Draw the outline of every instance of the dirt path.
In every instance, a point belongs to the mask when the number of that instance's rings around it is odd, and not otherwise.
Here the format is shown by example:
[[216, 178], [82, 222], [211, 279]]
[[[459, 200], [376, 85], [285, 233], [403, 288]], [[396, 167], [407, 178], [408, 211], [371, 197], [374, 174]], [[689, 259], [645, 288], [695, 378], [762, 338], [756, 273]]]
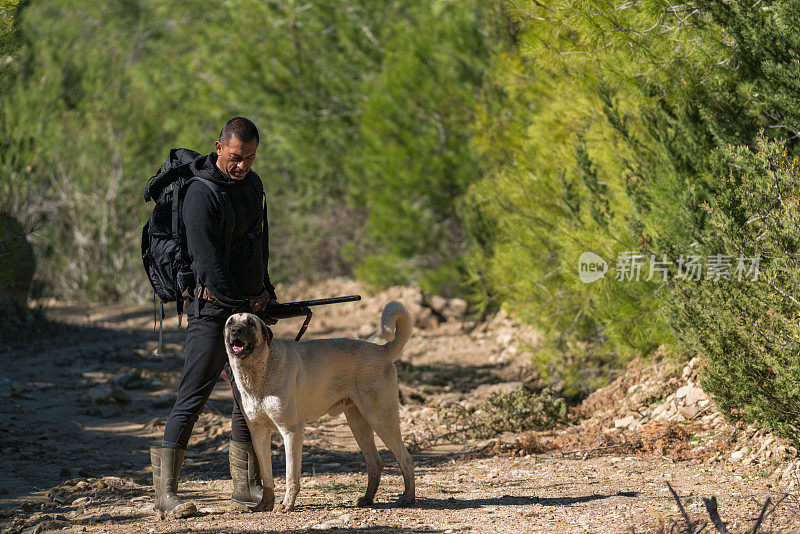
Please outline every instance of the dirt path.
[[[308, 427], [303, 456], [303, 476], [297, 511], [290, 514], [254, 514], [228, 503], [231, 487], [227, 461], [231, 394], [221, 381], [194, 431], [180, 489], [199, 503], [200, 517], [160, 522], [152, 513], [148, 444], [159, 440], [181, 370], [183, 331], [172, 321], [165, 324], [165, 351], [159, 358], [153, 354], [157, 336], [152, 329], [152, 309], [145, 306], [85, 307], [58, 306], [50, 316], [69, 325], [51, 337], [2, 353], [0, 384], [0, 532], [63, 530], [67, 532], [245, 532], [327, 530], [354, 532], [665, 532], [681, 517], [665, 483], [672, 483], [693, 518], [707, 518], [701, 497], [716, 495], [721, 516], [735, 533], [752, 526], [766, 497], [780, 497], [767, 476], [755, 466], [674, 462], [664, 458], [606, 456], [584, 460], [562, 458], [554, 454], [469, 459], [464, 453], [477, 450], [478, 442], [440, 445], [416, 451], [417, 506], [400, 510], [392, 505], [403, 485], [393, 457], [382, 449], [386, 469], [374, 506], [362, 509], [353, 506], [366, 481], [363, 459], [342, 417], [324, 419]], [[406, 440], [435, 433], [437, 422], [432, 403], [448, 399], [472, 404], [489, 393], [516, 387], [527, 372], [523, 360], [508, 352], [506, 334], [449, 320], [435, 327], [417, 329], [405, 352], [399, 376], [425, 399], [401, 407]], [[386, 294], [317, 314], [306, 337], [372, 337], [377, 330], [378, 311], [386, 301]], [[766, 530], [787, 531], [799, 517], [797, 498], [789, 497], [769, 516]], [[273, 454], [278, 496], [283, 488], [283, 447], [275, 437]], [[291, 337], [299, 324], [280, 324], [278, 337]]]

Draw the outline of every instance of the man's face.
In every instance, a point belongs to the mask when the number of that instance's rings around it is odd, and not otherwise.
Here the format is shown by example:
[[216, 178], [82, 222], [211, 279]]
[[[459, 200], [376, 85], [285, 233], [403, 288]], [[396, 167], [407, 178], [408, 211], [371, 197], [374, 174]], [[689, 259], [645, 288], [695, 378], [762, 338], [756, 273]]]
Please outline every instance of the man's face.
[[254, 139], [252, 141], [245, 143], [233, 135], [224, 145], [218, 141], [215, 141], [215, 147], [218, 158], [216, 164], [222, 173], [234, 180], [242, 180], [250, 170], [254, 161], [258, 145], [258, 141]]

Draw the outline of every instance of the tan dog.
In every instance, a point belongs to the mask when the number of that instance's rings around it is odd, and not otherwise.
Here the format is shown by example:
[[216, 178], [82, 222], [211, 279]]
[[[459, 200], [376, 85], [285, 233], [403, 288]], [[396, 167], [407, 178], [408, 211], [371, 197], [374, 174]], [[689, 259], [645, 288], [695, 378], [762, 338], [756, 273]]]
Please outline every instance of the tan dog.
[[242, 313], [231, 316], [226, 323], [225, 342], [230, 364], [241, 396], [242, 408], [252, 435], [264, 488], [263, 498], [253, 511], [272, 510], [275, 500], [270, 451], [271, 433], [276, 430], [283, 436], [286, 454], [286, 494], [280, 509], [292, 511], [299, 490], [304, 423], [313, 421], [325, 414], [337, 415], [343, 412], [366, 461], [368, 482], [365, 495], [358, 500], [359, 507], [372, 504], [379, 483], [383, 465], [374, 441], [373, 430], [397, 458], [404, 481], [404, 492], [397, 503], [402, 506], [413, 505], [415, 498], [414, 462], [402, 442], [399, 424], [398, 381], [394, 365], [411, 334], [412, 324], [408, 313], [401, 303], [394, 301], [386, 305], [381, 318], [382, 331], [388, 342], [384, 345], [349, 339], [326, 339], [303, 342], [277, 340], [261, 319], [252, 314]]

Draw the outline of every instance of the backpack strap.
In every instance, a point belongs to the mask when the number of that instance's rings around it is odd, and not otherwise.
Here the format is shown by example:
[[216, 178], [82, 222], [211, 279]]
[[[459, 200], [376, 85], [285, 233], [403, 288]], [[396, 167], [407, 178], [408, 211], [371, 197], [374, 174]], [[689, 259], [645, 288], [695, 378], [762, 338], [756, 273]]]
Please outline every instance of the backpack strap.
[[262, 233], [268, 236], [268, 232], [267, 228], [268, 222], [268, 218], [266, 198], [265, 192], [262, 190], [261, 194], [262, 198], [263, 214], [262, 229]]

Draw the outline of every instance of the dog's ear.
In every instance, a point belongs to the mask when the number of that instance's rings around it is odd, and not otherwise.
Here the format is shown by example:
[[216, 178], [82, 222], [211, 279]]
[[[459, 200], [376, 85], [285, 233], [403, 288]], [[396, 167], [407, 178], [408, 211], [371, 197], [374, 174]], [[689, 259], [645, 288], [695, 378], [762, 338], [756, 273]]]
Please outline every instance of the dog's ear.
[[266, 343], [269, 347], [273, 338], [273, 334], [270, 328], [266, 324], [263, 320], [259, 320], [259, 325], [261, 329], [262, 338], [267, 341]]

